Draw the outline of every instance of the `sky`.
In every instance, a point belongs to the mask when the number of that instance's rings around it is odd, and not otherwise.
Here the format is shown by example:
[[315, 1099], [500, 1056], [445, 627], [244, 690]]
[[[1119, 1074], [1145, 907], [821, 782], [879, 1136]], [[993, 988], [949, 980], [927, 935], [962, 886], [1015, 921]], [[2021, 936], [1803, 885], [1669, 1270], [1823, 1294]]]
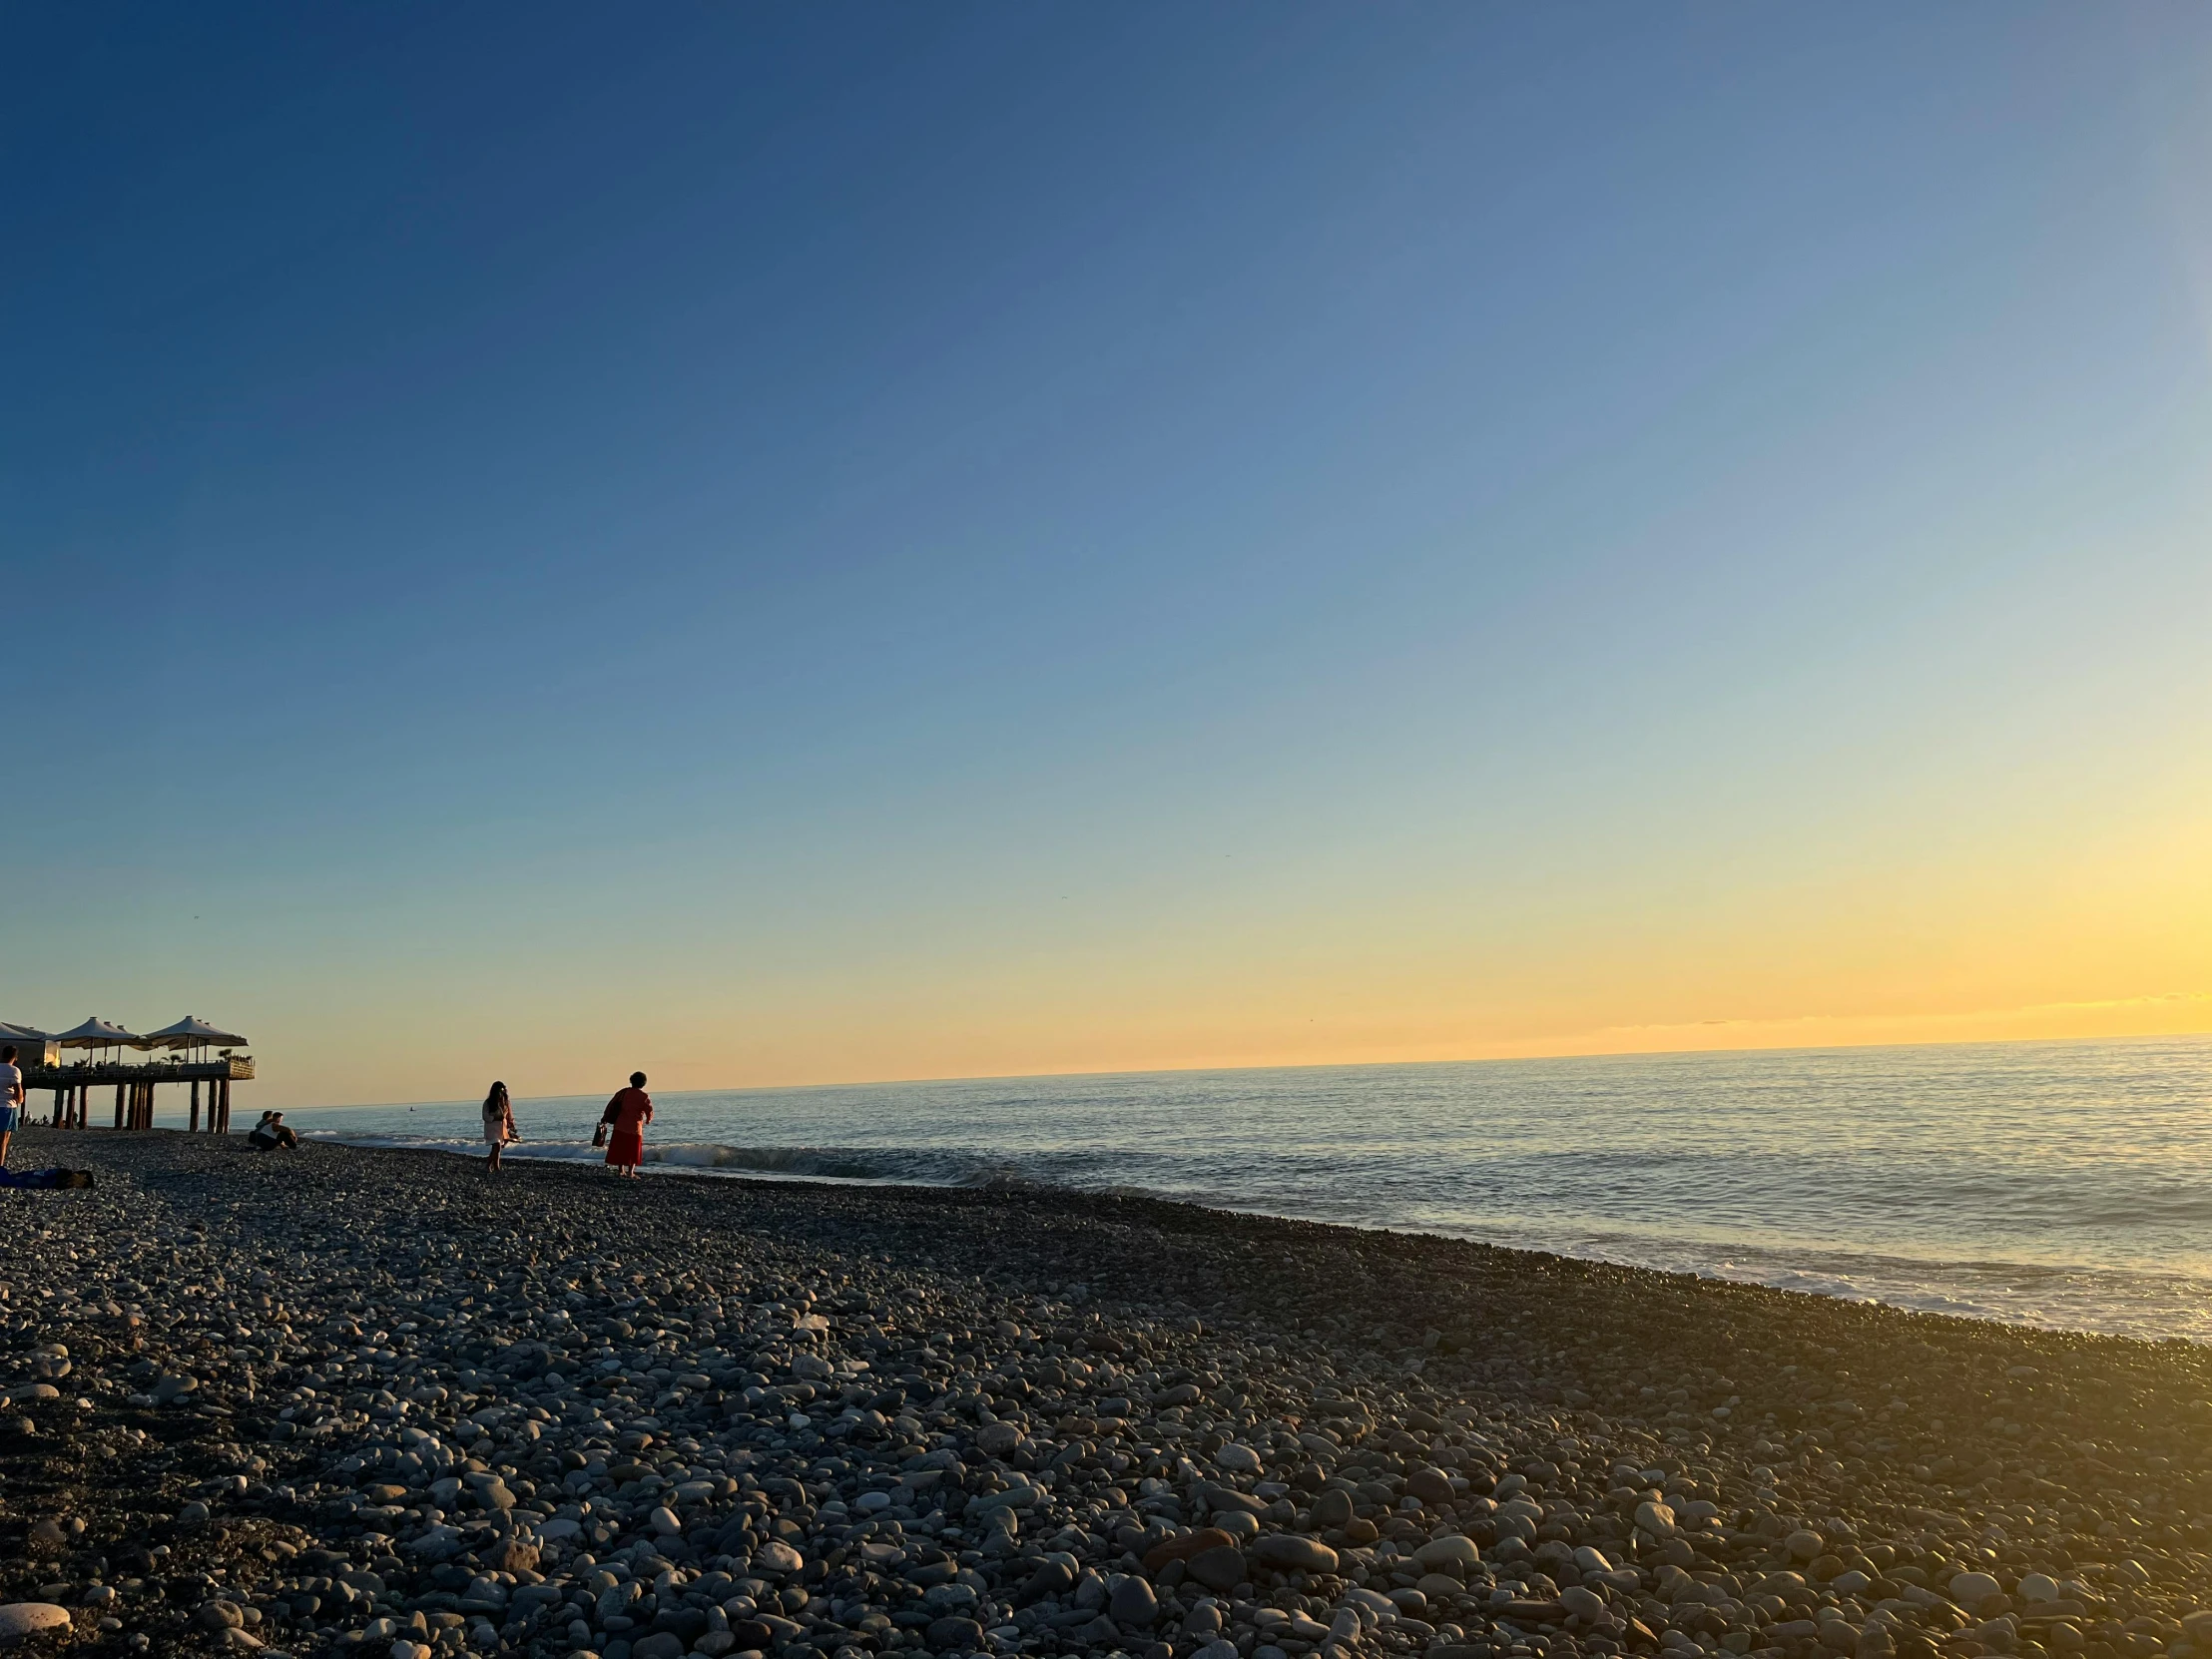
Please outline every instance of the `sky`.
[[2204, 1031], [2212, 1009], [2212, 11], [2163, 5], [970, 5], [13, 8], [0, 23], [0, 714], [13, 760], [0, 830], [0, 1018], [58, 1029], [94, 1013], [143, 1030], [195, 1012], [255, 1039], [256, 1107], [605, 1090], [636, 1066], [670, 1089], [944, 1076]]

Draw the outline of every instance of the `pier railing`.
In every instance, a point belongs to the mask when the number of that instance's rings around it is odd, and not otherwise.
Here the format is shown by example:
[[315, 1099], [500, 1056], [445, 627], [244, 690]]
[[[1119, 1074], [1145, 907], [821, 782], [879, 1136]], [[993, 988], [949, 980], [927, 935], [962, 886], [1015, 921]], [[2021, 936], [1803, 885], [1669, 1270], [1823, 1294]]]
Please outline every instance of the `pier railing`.
[[25, 1067], [26, 1089], [66, 1088], [73, 1084], [170, 1083], [218, 1080], [244, 1081], [255, 1079], [255, 1060], [250, 1056], [232, 1056], [205, 1061], [152, 1060], [136, 1063], [107, 1063]]

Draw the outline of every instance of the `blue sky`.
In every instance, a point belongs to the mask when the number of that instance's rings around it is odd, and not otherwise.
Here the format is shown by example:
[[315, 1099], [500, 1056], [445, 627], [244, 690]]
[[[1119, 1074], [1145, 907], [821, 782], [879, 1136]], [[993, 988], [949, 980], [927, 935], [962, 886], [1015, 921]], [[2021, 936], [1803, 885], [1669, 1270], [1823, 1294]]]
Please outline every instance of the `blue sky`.
[[2185, 9], [1621, 7], [437, 8], [18, 12], [6, 25], [0, 526], [13, 637], [7, 724], [34, 765], [0, 834], [10, 905], [0, 1018], [165, 1022], [188, 1008], [249, 1029], [289, 1101], [465, 1094], [487, 1068], [551, 1090], [647, 1062], [698, 1086], [966, 1072], [1586, 1050], [1699, 1027], [1878, 1038], [2007, 1034], [2028, 1009], [2148, 1005], [2151, 1024], [2207, 1024], [2204, 753], [2212, 24]]

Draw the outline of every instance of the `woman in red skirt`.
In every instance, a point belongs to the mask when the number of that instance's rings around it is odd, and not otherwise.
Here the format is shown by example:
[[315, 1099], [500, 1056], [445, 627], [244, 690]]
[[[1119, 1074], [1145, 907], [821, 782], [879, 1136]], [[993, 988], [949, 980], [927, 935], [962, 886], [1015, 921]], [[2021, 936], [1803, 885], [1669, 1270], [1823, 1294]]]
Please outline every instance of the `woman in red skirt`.
[[631, 1075], [630, 1086], [617, 1093], [604, 1111], [601, 1122], [610, 1128], [606, 1163], [620, 1174], [634, 1179], [643, 1160], [642, 1126], [653, 1119], [653, 1104], [645, 1092], [646, 1074], [639, 1072]]

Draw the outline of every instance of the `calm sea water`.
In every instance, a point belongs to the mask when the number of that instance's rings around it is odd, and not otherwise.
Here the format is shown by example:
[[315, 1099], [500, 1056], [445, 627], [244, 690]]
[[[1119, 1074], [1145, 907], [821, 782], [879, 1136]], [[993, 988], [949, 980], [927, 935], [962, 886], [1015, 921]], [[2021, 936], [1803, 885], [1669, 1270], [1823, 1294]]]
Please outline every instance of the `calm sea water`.
[[[1359, 1225], [1429, 1231], [1955, 1314], [2140, 1336], [2212, 1338], [2212, 1037], [2101, 1043], [1975, 1045], [1033, 1078], [657, 1095], [648, 1160], [727, 1174], [937, 1184], [1010, 1183], [1152, 1193], [1232, 1209]], [[474, 1101], [446, 1105], [333, 1109], [293, 1114], [309, 1134], [383, 1145], [480, 1151]], [[584, 1158], [604, 1095], [519, 1102], [520, 1156]]]

